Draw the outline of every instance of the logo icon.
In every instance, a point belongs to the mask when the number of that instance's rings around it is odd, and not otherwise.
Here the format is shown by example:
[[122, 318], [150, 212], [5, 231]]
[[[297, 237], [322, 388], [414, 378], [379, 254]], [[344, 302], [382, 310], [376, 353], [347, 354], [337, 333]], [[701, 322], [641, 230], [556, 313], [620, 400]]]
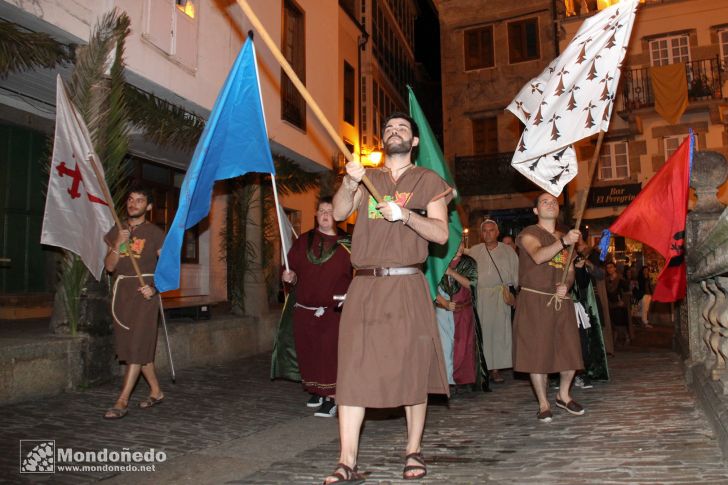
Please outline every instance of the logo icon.
[[55, 440], [20, 440], [20, 473], [55, 473]]

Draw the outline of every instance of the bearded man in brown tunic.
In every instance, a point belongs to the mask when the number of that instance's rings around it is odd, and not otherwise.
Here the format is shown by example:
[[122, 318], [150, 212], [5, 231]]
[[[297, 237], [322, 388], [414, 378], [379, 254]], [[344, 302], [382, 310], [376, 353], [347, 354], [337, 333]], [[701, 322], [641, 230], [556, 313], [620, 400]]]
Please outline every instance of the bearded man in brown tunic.
[[[134, 187], [129, 192], [126, 204], [127, 218], [121, 231], [115, 226], [106, 235], [104, 239], [109, 248], [105, 261], [106, 270], [113, 273], [114, 281], [113, 286], [112, 309], [115, 348], [118, 359], [127, 364], [122, 390], [115, 404], [103, 417], [107, 419], [118, 419], [124, 417], [127, 413], [130, 396], [141, 373], [150, 385], [150, 396], [139, 404], [140, 408], [150, 408], [162, 402], [164, 398], [155, 371], [154, 360], [157, 338], [157, 319], [160, 309], [159, 296], [153, 282], [153, 275], [164, 238], [164, 233], [160, 228], [146, 220], [146, 213], [152, 209], [152, 192], [145, 188]], [[136, 261], [145, 283], [141, 286], [131, 259]]]
[[560, 387], [555, 401], [557, 406], [574, 415], [584, 415], [584, 408], [570, 397], [570, 386], [576, 370], [583, 368], [580, 339], [573, 302], [567, 296], [568, 290], [575, 280], [573, 262], [569, 267], [566, 281], [562, 284], [562, 275], [568, 259], [567, 247], [576, 243], [580, 238], [580, 231], [573, 229], [564, 234], [556, 230], [559, 208], [557, 198], [548, 193], [542, 193], [536, 200], [534, 210], [539, 222], [524, 229], [516, 238], [519, 249], [519, 282], [521, 290], [517, 298], [513, 335], [514, 370], [530, 374], [532, 384], [539, 403], [538, 420], [542, 422], [551, 422], [552, 415], [547, 397], [547, 374], [560, 372]]
[[[345, 221], [355, 210], [358, 214], [353, 235], [351, 261], [356, 273], [348, 291], [339, 329], [337, 392], [341, 453], [337, 467], [324, 483], [361, 479], [357, 466], [358, 444], [366, 407], [385, 408], [404, 406], [407, 420], [408, 439], [403, 477], [407, 479], [423, 478], [427, 472], [421, 452], [421, 442], [425, 421], [428, 393], [448, 394], [449, 390], [435, 314], [427, 283], [422, 272], [422, 266], [428, 254], [428, 242], [443, 243], [448, 239], [447, 204], [452, 197], [452, 189], [434, 172], [414, 165], [412, 152], [419, 142], [417, 124], [405, 113], [392, 113], [384, 123], [382, 137], [385, 153], [384, 168], [365, 170], [357, 161], [346, 164], [347, 175], [334, 198], [334, 218]], [[378, 204], [360, 183], [365, 174], [386, 200]]]

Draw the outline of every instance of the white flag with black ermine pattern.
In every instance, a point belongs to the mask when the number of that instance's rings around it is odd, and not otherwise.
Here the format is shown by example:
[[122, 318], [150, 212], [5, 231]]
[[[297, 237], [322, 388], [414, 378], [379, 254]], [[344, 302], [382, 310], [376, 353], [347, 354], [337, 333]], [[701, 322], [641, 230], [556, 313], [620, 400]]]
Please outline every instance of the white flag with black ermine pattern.
[[608, 129], [616, 91], [618, 86], [622, 61], [626, 53], [639, 0], [624, 0], [586, 20], [565, 50], [539, 75], [526, 84], [507, 108], [526, 125], [513, 157], [512, 166], [537, 185], [555, 196], [560, 195], [565, 185], [577, 175], [577, 158], [572, 144], [584, 138]]

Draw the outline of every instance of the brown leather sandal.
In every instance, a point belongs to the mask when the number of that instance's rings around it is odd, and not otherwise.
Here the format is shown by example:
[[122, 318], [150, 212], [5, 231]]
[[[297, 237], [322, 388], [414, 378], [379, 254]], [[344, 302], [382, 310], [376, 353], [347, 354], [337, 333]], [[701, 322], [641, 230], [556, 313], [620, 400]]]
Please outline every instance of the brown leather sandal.
[[126, 416], [128, 412], [128, 407], [120, 408], [116, 407], [112, 407], [107, 410], [103, 417], [105, 419], [109, 420], [120, 419]]
[[166, 396], [162, 395], [158, 398], [155, 398], [151, 396], [150, 396], [146, 399], [140, 402], [139, 403], [139, 408], [143, 409], [147, 409], [155, 406], [160, 404], [164, 401], [165, 397]]
[[[358, 466], [350, 467], [342, 463], [338, 463], [333, 473], [325, 478], [333, 477], [337, 480], [327, 484], [343, 484], [356, 485], [364, 483], [366, 480], [366, 474], [360, 473], [358, 471]], [[326, 479], [322, 484], [327, 485]], [[345, 472], [340, 474], [339, 470]]]
[[[403, 472], [403, 480], [416, 480], [421, 479], [427, 475], [427, 471], [425, 462], [423, 456], [421, 452], [409, 453], [411, 454], [406, 455], [405, 460], [405, 466]], [[407, 475], [408, 472], [416, 471], [421, 470], [423, 473], [415, 475]], [[406, 463], [410, 460], [420, 463], [417, 465], [406, 465]]]

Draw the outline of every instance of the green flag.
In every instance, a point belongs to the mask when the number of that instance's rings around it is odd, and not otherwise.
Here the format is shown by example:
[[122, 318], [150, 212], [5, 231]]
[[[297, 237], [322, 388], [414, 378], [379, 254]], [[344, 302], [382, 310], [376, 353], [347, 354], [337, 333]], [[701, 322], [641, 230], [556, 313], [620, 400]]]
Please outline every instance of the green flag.
[[[410, 115], [418, 125], [419, 131], [419, 145], [417, 157], [415, 161], [416, 165], [432, 170], [445, 180], [449, 185], [455, 189], [454, 180], [446, 163], [443, 155], [430, 126], [411, 88], [408, 85]], [[449, 234], [448, 241], [442, 245], [430, 243], [428, 259], [425, 264], [425, 275], [430, 287], [431, 296], [434, 301], [439, 283], [456, 252], [462, 238], [462, 225], [454, 204], [460, 201], [456, 190], [455, 197], [449, 206]]]

